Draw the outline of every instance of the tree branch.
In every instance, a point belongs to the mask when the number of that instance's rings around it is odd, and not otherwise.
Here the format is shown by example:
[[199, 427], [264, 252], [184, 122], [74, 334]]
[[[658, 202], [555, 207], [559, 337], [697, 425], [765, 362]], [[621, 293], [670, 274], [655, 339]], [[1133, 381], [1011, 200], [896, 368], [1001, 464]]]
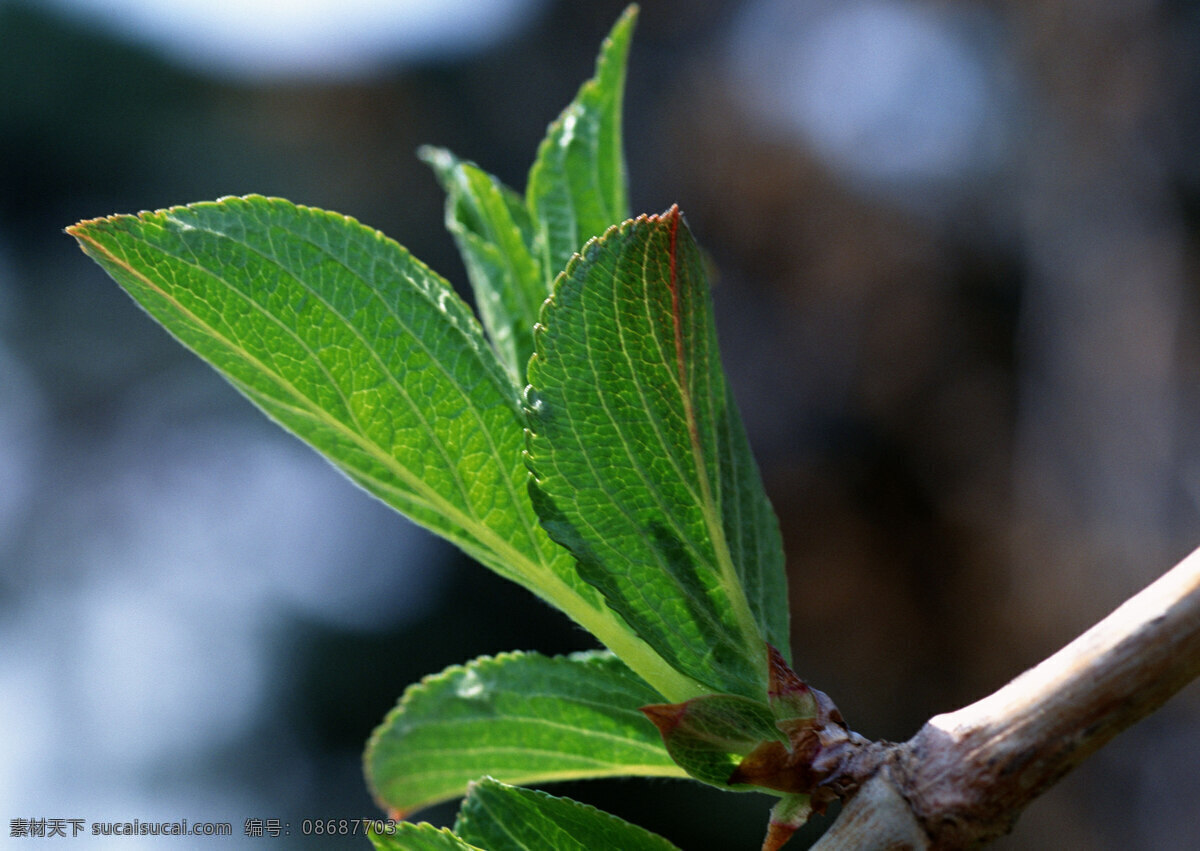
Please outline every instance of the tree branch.
[[910, 741], [894, 747], [824, 837], [814, 847], [814, 851], [974, 848], [1005, 834], [1030, 802], [1114, 736], [1161, 706], [1166, 700], [1200, 674], [1200, 553], [1199, 549], [1063, 649], [986, 698], [957, 711], [933, 717]]

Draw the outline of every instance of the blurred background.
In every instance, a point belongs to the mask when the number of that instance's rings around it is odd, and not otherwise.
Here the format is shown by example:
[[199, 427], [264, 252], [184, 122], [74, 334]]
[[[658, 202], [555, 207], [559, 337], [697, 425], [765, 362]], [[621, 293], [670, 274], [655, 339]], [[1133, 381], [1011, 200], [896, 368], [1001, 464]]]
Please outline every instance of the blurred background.
[[[1200, 361], [1197, 259], [1200, 208], [1200, 7], [1170, 0], [645, 0], [634, 43], [625, 112], [634, 212], [680, 204], [718, 271], [714, 295], [725, 360], [786, 539], [798, 672], [834, 697], [854, 728], [873, 738], [906, 739], [929, 717], [984, 696], [1073, 637], [1200, 544]], [[298, 847], [300, 819], [378, 816], [359, 773], [362, 743], [411, 681], [477, 655], [527, 647], [554, 654], [592, 646], [568, 621], [375, 503], [281, 431], [143, 315], [60, 230], [78, 219], [257, 191], [344, 212], [393, 236], [462, 288], [466, 276], [442, 224], [441, 192], [413, 152], [422, 142], [447, 146], [520, 188], [543, 130], [591, 72], [598, 45], [624, 4], [557, 0], [43, 0], [0, 0], [0, 728], [0, 794], [5, 818], [231, 821], [235, 834], [220, 847]], [[1156, 715], [1117, 739], [1028, 810], [1002, 849], [1194, 849], [1200, 841], [1200, 691], [1194, 683]], [[757, 848], [770, 799], [664, 782], [624, 781], [556, 787], [662, 832], [685, 849]], [[244, 838], [247, 817], [291, 821], [291, 839]]]

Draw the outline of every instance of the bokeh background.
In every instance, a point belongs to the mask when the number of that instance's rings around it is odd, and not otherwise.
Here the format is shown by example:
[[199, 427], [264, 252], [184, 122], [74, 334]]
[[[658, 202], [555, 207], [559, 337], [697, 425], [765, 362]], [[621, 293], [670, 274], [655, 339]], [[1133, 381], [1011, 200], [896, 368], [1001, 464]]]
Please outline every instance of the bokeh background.
[[[1170, 0], [645, 0], [631, 58], [625, 125], [635, 213], [680, 204], [717, 270], [715, 298], [724, 356], [787, 541], [797, 669], [833, 697], [856, 729], [874, 738], [907, 739], [927, 717], [980, 698], [1073, 637], [1200, 543], [1200, 361], [1197, 258], [1200, 203], [1200, 7]], [[295, 847], [301, 819], [377, 816], [359, 773], [361, 745], [410, 681], [477, 655], [521, 648], [563, 653], [592, 643], [566, 620], [377, 504], [284, 434], [144, 316], [60, 230], [78, 219], [257, 191], [344, 212], [389, 233], [461, 287], [466, 277], [443, 226], [440, 190], [413, 153], [420, 143], [445, 145], [519, 187], [544, 128], [590, 73], [597, 45], [624, 4], [559, 0], [170, 0], [0, 0], [0, 800], [5, 818], [229, 820], [236, 834], [220, 847]], [[1028, 810], [1003, 849], [1193, 849], [1200, 845], [1200, 692], [1194, 684], [1159, 713], [1115, 741]], [[769, 799], [662, 782], [624, 781], [558, 787], [662, 832], [686, 849], [757, 848]], [[290, 840], [242, 837], [245, 818], [289, 820]]]

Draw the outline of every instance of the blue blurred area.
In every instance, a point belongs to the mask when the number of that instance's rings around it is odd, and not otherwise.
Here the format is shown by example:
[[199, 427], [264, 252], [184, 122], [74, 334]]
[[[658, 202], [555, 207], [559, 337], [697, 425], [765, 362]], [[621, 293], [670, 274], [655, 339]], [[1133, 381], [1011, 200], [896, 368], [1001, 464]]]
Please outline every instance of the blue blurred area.
[[1011, 81], [995, 19], [984, 7], [947, 9], [899, 0], [853, 0], [849, 2], [792, 2], [788, 0], [761, 0], [748, 5], [731, 40], [732, 62], [748, 108], [763, 126], [809, 147], [844, 178], [865, 192], [880, 193], [888, 203], [922, 205], [937, 201], [939, 195], [973, 187], [1002, 165], [1015, 139]]
[[212, 76], [248, 80], [303, 78], [314, 80], [372, 76], [400, 64], [465, 56], [510, 38], [531, 20], [542, 0], [290, 0], [285, 5], [269, 0], [173, 0], [167, 3], [144, 0], [47, 0], [45, 5], [100, 28], [117, 37], [142, 44], [170, 61]]
[[[1200, 226], [1199, 17], [1189, 5], [1151, 2], [937, 3], [914, 0], [644, 2], [630, 68], [626, 131], [636, 212], [680, 204], [713, 260], [723, 353], [786, 538], [791, 576], [795, 655], [802, 674], [833, 696], [855, 728], [872, 737], [907, 738], [926, 717], [979, 698], [1071, 638], [1200, 542], [1196, 237]], [[230, 820], [238, 847], [293, 847], [302, 819], [377, 816], [358, 769], [362, 743], [409, 682], [476, 655], [520, 648], [563, 653], [592, 643], [564, 619], [371, 500], [282, 432], [155, 326], [60, 231], [78, 219], [256, 191], [340, 211], [387, 232], [460, 286], [466, 278], [443, 226], [440, 191], [413, 153], [420, 143], [445, 145], [519, 187], [542, 131], [590, 71], [597, 46], [622, 2], [369, 3], [308, 1], [264, 31], [259, 4], [0, 3], [0, 507], [0, 796], [7, 818]], [[1200, 780], [1200, 695], [1194, 685], [1151, 720], [1125, 734], [1030, 809], [1002, 848], [1190, 849], [1200, 833], [1192, 792]], [[572, 785], [560, 790], [647, 824], [688, 849], [756, 846], [768, 800], [633, 781]], [[290, 820], [289, 840], [243, 837], [245, 818]]]

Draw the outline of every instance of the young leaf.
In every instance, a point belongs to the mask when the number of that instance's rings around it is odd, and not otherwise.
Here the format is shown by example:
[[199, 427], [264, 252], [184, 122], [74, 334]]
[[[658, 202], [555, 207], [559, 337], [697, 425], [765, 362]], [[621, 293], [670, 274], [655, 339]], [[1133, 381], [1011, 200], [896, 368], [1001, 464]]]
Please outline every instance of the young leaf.
[[566, 798], [552, 796], [544, 792], [518, 788], [488, 778], [473, 784], [464, 802], [455, 825], [455, 831], [462, 839], [493, 851], [594, 851], [598, 849], [619, 849], [623, 851], [671, 851], [677, 847], [665, 839], [615, 816]]
[[[821, 814], [833, 800], [844, 797], [848, 788], [844, 782], [850, 774], [845, 768], [861, 756], [867, 741], [850, 730], [840, 712], [828, 695], [807, 685], [791, 669], [775, 648], [769, 648], [770, 662], [769, 705], [779, 736], [773, 739], [765, 738], [745, 755], [729, 778], [729, 783], [754, 785], [784, 793], [804, 795], [804, 805]], [[792, 808], [790, 819], [801, 811]]]
[[627, 179], [621, 132], [621, 117], [628, 53], [638, 7], [629, 6], [601, 47], [594, 77], [583, 85], [573, 101], [549, 127], [529, 175], [526, 197], [533, 220], [547, 292], [557, 274], [588, 239], [601, 233], [609, 226], [628, 218]]
[[715, 691], [765, 700], [769, 681], [763, 638], [778, 647], [787, 647], [787, 604], [781, 540], [730, 392], [721, 369], [702, 258], [677, 208], [660, 215], [629, 221], [589, 243], [558, 280], [552, 299], [544, 306], [526, 391], [529, 429], [527, 458], [533, 475], [530, 490], [546, 531], [575, 554], [581, 573], [644, 640], [676, 668]]
[[751, 753], [765, 741], [780, 743], [782, 738], [769, 708], [763, 703], [735, 695], [707, 695], [677, 704], [660, 704], [644, 706], [640, 710], [657, 726], [669, 755], [693, 777], [709, 784], [727, 788], [738, 784], [731, 780], [743, 756]]
[[810, 796], [806, 794], [792, 794], [781, 798], [773, 807], [770, 816], [767, 833], [760, 851], [777, 851], [785, 845], [799, 828], [805, 824], [813, 813], [813, 809]]
[[659, 696], [617, 659], [608, 653], [586, 653], [550, 658], [531, 653], [512, 653], [453, 667], [410, 688], [371, 739], [364, 759], [368, 780], [379, 803], [391, 811], [406, 814], [438, 802], [462, 796], [467, 783], [489, 773], [511, 783], [536, 783], [609, 776], [686, 776], [667, 754], [656, 731], [637, 710], [642, 704], [659, 702]]
[[817, 692], [800, 679], [787, 663], [781, 652], [775, 647], [768, 644], [767, 649], [769, 674], [768, 683], [768, 701], [774, 716], [778, 722], [788, 722], [796, 720], [816, 718], [821, 711], [821, 693]]
[[258, 195], [81, 222], [67, 232], [155, 318], [280, 424], [319, 450], [352, 479], [391, 506], [452, 541], [486, 565], [564, 610], [672, 700], [694, 696], [699, 690], [640, 642], [577, 574], [573, 560], [544, 534], [530, 506], [522, 461], [523, 419], [517, 388], [486, 343], [477, 320], [449, 285], [395, 242], [347, 217]]
[[394, 827], [380, 831], [373, 827], [369, 830], [368, 835], [376, 851], [491, 851], [491, 849], [481, 849], [466, 842], [448, 829], [439, 829], [427, 823], [414, 824], [410, 823], [402, 823]]
[[546, 279], [530, 247], [533, 237], [529, 215], [520, 196], [472, 163], [461, 161], [444, 149], [424, 147], [419, 154], [434, 170], [447, 193], [446, 226], [454, 237], [464, 261], [483, 323], [500, 358], [513, 376], [522, 378], [532, 350], [532, 330], [543, 302], [549, 295]]

